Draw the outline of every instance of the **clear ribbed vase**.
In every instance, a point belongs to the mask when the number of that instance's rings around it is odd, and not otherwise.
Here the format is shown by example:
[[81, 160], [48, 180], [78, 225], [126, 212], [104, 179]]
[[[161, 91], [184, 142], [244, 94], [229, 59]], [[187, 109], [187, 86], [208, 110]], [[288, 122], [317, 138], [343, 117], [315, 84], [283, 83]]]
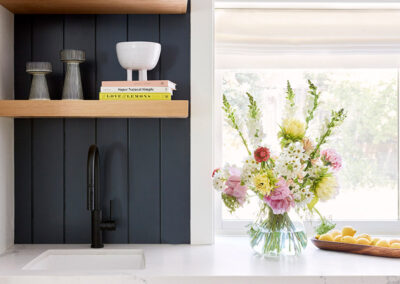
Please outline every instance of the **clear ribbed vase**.
[[264, 218], [260, 218], [250, 226], [248, 233], [250, 240], [251, 247], [258, 255], [266, 257], [286, 256], [291, 255], [300, 255], [307, 246], [307, 237], [303, 223], [294, 210], [290, 210], [294, 212], [275, 215], [268, 206], [268, 215]]

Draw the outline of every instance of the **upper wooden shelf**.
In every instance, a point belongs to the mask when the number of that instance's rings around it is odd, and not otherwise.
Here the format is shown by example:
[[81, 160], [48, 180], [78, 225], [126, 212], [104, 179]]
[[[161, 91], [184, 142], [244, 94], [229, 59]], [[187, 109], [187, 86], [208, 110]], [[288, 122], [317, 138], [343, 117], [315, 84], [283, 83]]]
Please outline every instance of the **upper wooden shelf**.
[[0, 100], [0, 117], [31, 118], [188, 118], [188, 100], [157, 101], [109, 101], [87, 100], [80, 101], [78, 100], [52, 100], [48, 101], [32, 100]]
[[187, 0], [0, 0], [0, 5], [2, 5], [13, 13], [18, 14], [185, 14], [187, 10]]

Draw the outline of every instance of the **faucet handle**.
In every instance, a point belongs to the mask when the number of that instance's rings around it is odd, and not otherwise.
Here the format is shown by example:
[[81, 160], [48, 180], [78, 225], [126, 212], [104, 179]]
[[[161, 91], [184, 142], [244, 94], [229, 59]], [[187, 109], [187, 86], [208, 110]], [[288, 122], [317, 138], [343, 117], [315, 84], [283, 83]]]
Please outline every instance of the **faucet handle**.
[[113, 202], [114, 201], [110, 200], [110, 205], [109, 218], [108, 220], [101, 223], [100, 226], [102, 230], [108, 230], [112, 231], [116, 229], [116, 226], [115, 221], [112, 220], [112, 206]]
[[109, 211], [109, 219], [107, 220], [112, 221], [112, 208], [113, 200], [110, 199], [109, 204], [110, 202]]

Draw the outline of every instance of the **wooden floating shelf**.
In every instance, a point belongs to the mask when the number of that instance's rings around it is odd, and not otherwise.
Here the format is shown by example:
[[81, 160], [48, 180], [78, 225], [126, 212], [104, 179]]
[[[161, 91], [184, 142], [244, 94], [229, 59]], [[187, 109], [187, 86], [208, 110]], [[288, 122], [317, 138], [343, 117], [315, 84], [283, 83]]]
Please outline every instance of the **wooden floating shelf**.
[[2, 5], [13, 13], [18, 14], [185, 14], [187, 10], [187, 4], [188, 0], [0, 0], [0, 5]]
[[189, 104], [187, 100], [155, 101], [115, 101], [81, 100], [52, 100], [48, 101], [32, 100], [0, 100], [0, 117], [31, 118], [187, 118], [188, 114]]

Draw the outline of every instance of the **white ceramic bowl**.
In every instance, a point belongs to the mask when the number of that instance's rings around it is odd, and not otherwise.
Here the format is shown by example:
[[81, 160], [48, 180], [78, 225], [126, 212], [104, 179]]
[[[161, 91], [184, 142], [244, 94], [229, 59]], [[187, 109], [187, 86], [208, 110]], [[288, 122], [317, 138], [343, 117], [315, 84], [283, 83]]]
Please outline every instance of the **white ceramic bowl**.
[[127, 80], [130, 81], [132, 80], [132, 70], [139, 70], [139, 80], [143, 81], [147, 80], [147, 70], [152, 70], [157, 64], [160, 56], [161, 50], [161, 46], [159, 43], [151, 42], [144, 42], [135, 41], [131, 42], [121, 42], [117, 43], [116, 48], [117, 55], [119, 63], [123, 68], [127, 70]]

